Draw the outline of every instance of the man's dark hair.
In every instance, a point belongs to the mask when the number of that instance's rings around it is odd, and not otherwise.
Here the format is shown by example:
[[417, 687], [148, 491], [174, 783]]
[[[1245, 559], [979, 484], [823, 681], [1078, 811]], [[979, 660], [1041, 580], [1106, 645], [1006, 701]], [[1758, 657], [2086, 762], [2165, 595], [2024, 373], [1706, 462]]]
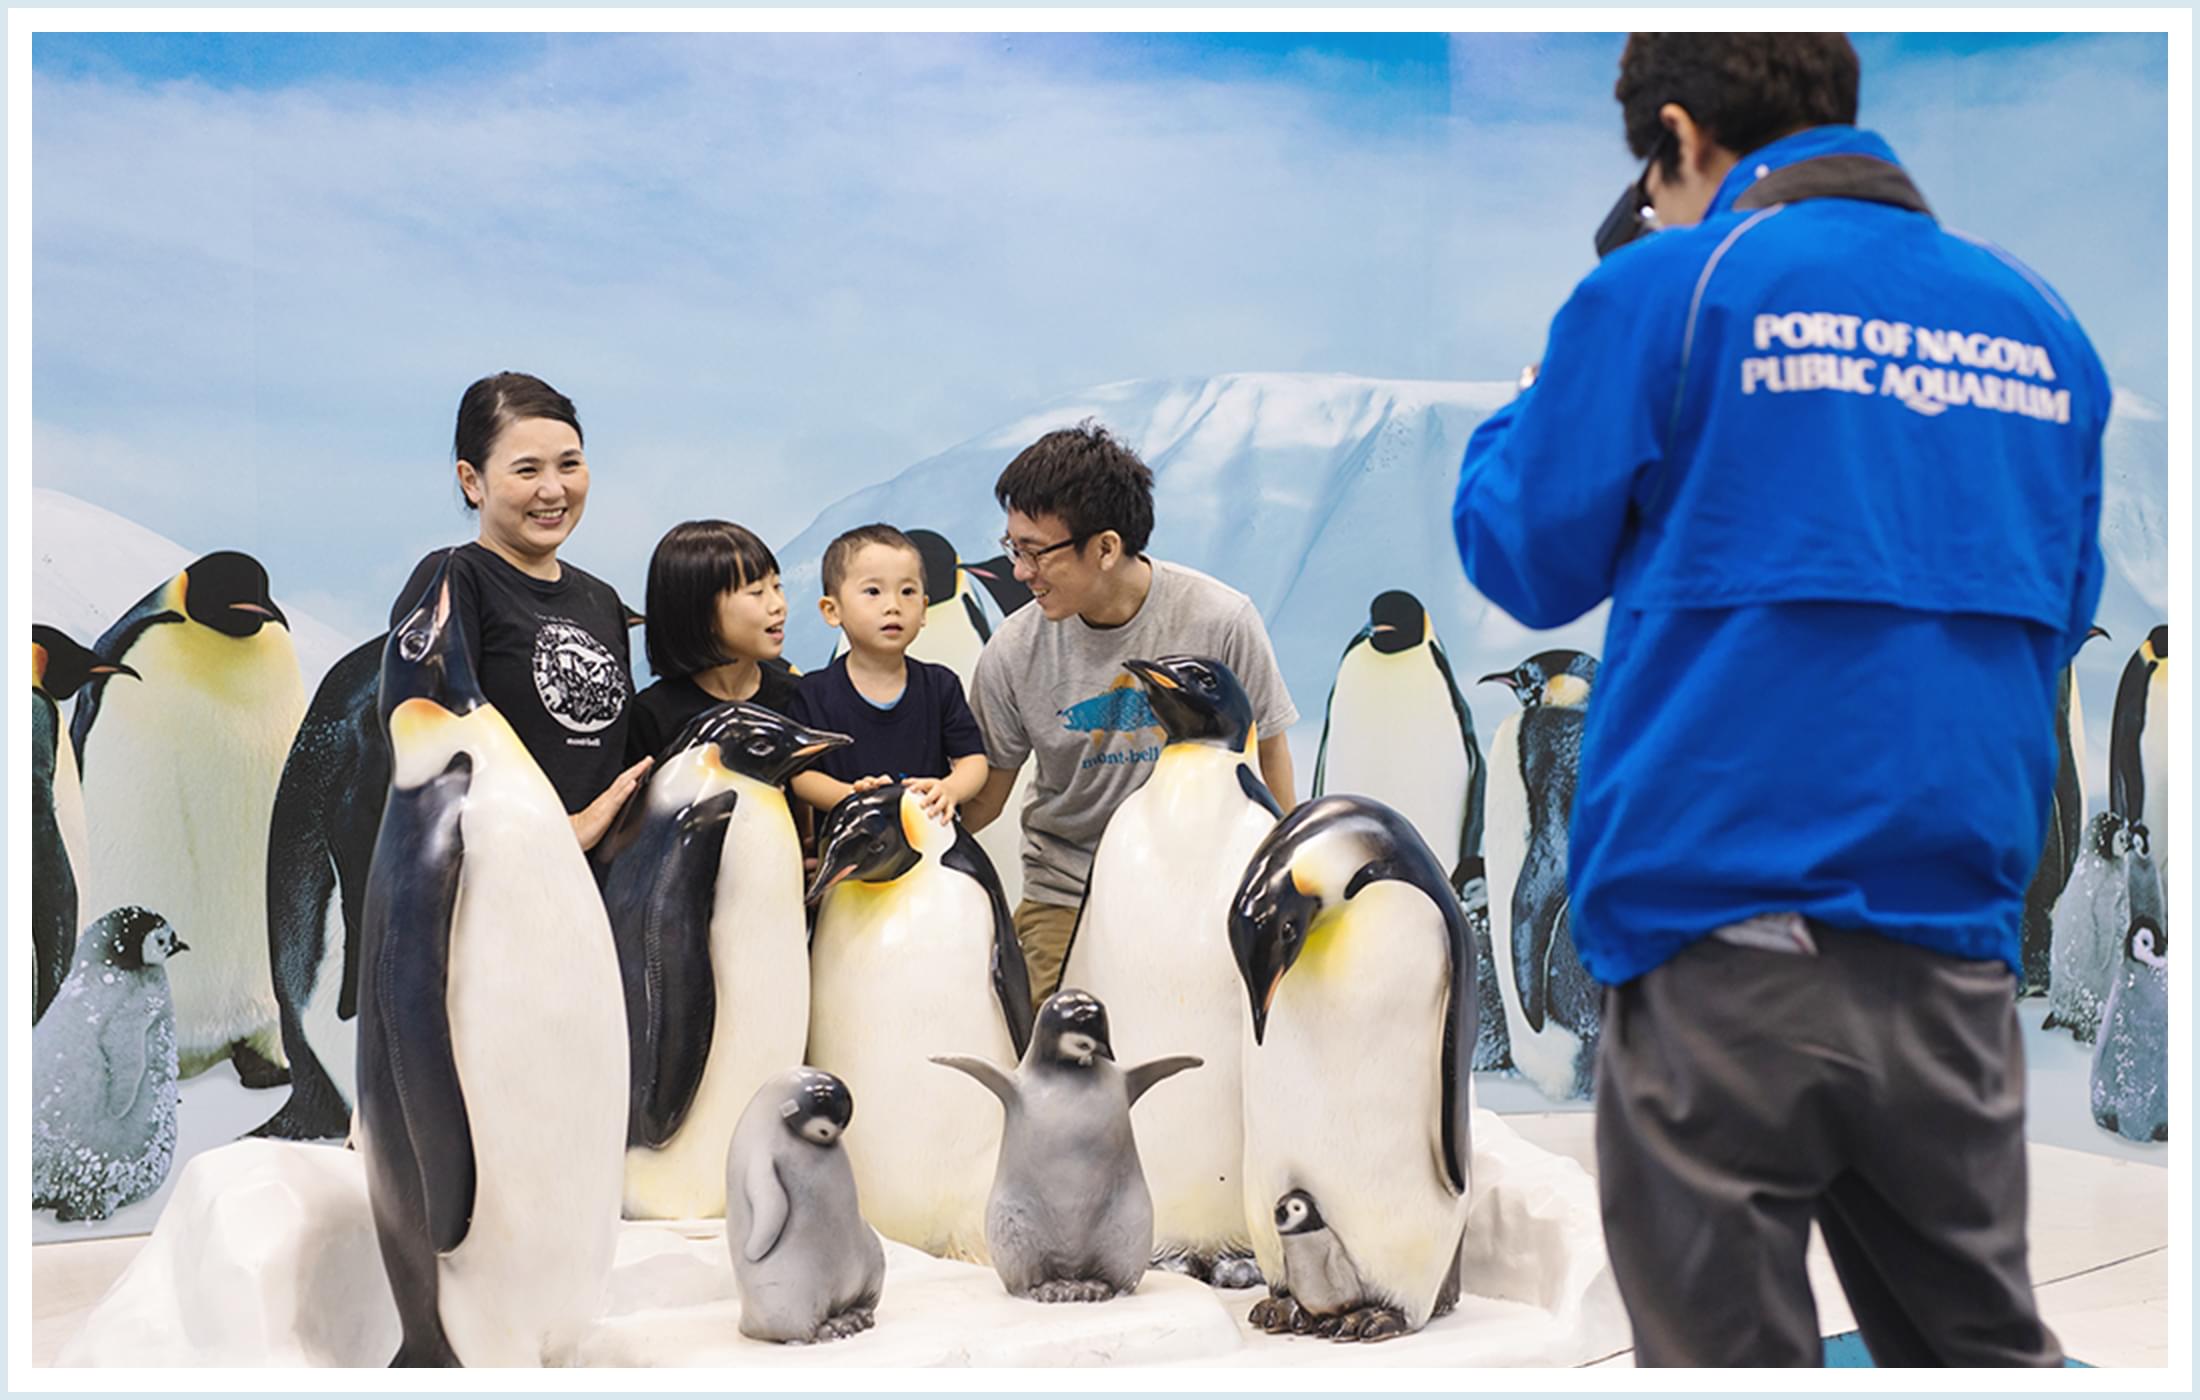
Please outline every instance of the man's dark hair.
[[1118, 533], [1128, 554], [1142, 553], [1153, 528], [1152, 472], [1131, 449], [1091, 419], [1074, 427], [1047, 433], [1021, 452], [1002, 472], [994, 488], [998, 505], [1030, 517], [1055, 514], [1080, 543], [1111, 529]]
[[919, 560], [918, 574], [922, 578], [922, 555], [913, 541], [899, 529], [884, 523], [873, 523], [851, 529], [838, 536], [827, 546], [821, 562], [821, 590], [828, 595], [836, 594], [856, 553], [865, 546], [877, 544], [908, 551]]
[[1667, 102], [1678, 104], [1723, 147], [1741, 156], [1796, 130], [1827, 124], [1855, 123], [1860, 75], [1857, 55], [1845, 34], [1779, 33], [1633, 33], [1623, 51], [1614, 94], [1622, 105], [1628, 145], [1639, 160], [1657, 153], [1665, 175], [1677, 174], [1679, 154], [1657, 116]]
[[771, 550], [755, 534], [736, 523], [713, 519], [682, 522], [669, 530], [656, 546], [647, 570], [644, 645], [653, 674], [667, 678], [689, 676], [729, 662], [718, 641], [718, 600], [722, 594], [779, 573], [779, 565]]

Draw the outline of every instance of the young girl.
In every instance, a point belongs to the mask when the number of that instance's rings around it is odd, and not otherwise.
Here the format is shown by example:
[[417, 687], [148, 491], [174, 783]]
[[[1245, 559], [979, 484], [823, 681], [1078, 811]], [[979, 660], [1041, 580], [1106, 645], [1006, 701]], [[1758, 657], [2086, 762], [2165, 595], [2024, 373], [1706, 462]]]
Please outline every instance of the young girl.
[[651, 669], [660, 678], [634, 698], [627, 740], [627, 762], [657, 757], [695, 715], [725, 701], [746, 700], [786, 714], [796, 693], [793, 675], [777, 664], [783, 645], [787, 609], [775, 556], [757, 536], [740, 525], [720, 520], [697, 520], [676, 525], [660, 540], [650, 562], [646, 592], [645, 648]]

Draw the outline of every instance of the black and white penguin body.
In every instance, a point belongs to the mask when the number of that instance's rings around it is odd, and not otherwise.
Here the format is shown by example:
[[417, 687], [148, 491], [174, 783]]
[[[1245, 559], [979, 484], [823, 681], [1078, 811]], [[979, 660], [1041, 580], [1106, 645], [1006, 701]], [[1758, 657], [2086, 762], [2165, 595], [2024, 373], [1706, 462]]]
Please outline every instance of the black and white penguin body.
[[1472, 1068], [1476, 1007], [1470, 934], [1441, 862], [1402, 815], [1366, 799], [1331, 794], [1300, 807], [1266, 838], [1246, 871], [1231, 912], [1231, 939], [1251, 1011], [1244, 1079], [1246, 1207], [1263, 1276], [1280, 1281], [1284, 1262], [1273, 1207], [1293, 1190], [1311, 1195], [1364, 1285], [1352, 1334], [1367, 1340], [1416, 1330], [1452, 1305], [1470, 1192]]
[[533, 1365], [553, 1358], [600, 1309], [618, 1227], [628, 1109], [628, 1048], [617, 958], [598, 890], [556, 792], [504, 718], [483, 699], [450, 604], [447, 562], [387, 642], [380, 698], [394, 766], [364, 908], [359, 1007], [358, 1115], [371, 1207], [405, 1339], [393, 1365]]
[[254, 1135], [297, 1140], [342, 1139], [349, 1130], [356, 1092], [357, 1010], [360, 926], [374, 848], [390, 781], [390, 753], [377, 706], [385, 634], [362, 644], [338, 660], [319, 684], [298, 730], [276, 791], [268, 848], [268, 943], [274, 990], [291, 1078], [289, 1099]]
[[2043, 1029], [2066, 1028], [2080, 1043], [2095, 1044], [2113, 977], [2122, 961], [2130, 923], [2130, 879], [2127, 867], [2128, 836], [2115, 813], [2103, 810], [2092, 817], [2070, 877], [2052, 910], [2051, 975]]
[[2164, 887], [2168, 882], [2172, 839], [2168, 827], [2169, 640], [2167, 623], [2154, 627], [2129, 660], [2120, 680], [2111, 717], [2109, 807], [2124, 821], [2127, 830], [2143, 826]]
[[1229, 908], [1246, 863], [1281, 815], [1259, 776], [1251, 702], [1227, 665], [1209, 658], [1179, 656], [1123, 663], [1143, 688], [1169, 738], [1146, 781], [1115, 810], [1096, 849], [1083, 903], [1064, 962], [1063, 983], [1085, 989], [1106, 1005], [1116, 1035], [1127, 1044], [1176, 1048], [1203, 1060], [1203, 1073], [1174, 1091], [1142, 1101], [1134, 1113], [1153, 1201], [1159, 1262], [1201, 1276], [1231, 1288], [1255, 1286], [1242, 1180], [1241, 1063], [1245, 1038], [1243, 1000], [1228, 935]]
[[725, 1146], [759, 1085], [803, 1058], [808, 1032], [809, 964], [801, 850], [781, 783], [824, 753], [849, 743], [848, 736], [807, 729], [766, 708], [733, 701], [702, 712], [687, 725], [596, 852], [623, 979], [632, 1081], [624, 1207], [629, 1218], [687, 1219], [725, 1214]]
[[1332, 792], [1366, 796], [1390, 806], [1411, 821], [1449, 869], [1455, 890], [1464, 887], [1466, 863], [1481, 852], [1485, 782], [1483, 761], [1470, 714], [1426, 610], [1413, 594], [1393, 589], [1373, 598], [1368, 622], [1344, 649], [1329, 698], [1312, 790], [1315, 797]]
[[33, 1031], [33, 1206], [54, 1209], [58, 1221], [100, 1220], [156, 1191], [168, 1175], [176, 1144], [178, 1099], [174, 1018], [167, 977], [167, 959], [188, 948], [159, 914], [127, 906], [110, 912], [85, 929], [61, 990]]
[[1089, 992], [1064, 988], [1042, 1005], [1026, 1054], [1013, 1070], [978, 1056], [935, 1055], [934, 1062], [969, 1074], [1001, 1101], [1004, 1123], [998, 1162], [987, 1205], [986, 1236], [993, 1266], [1009, 1294], [1042, 1302], [1097, 1302], [1135, 1290], [1152, 1256], [1155, 1237], [1154, 1207], [1136, 1144], [1131, 1109], [1155, 1083], [1201, 1063], [1197, 1056], [1175, 1055], [1120, 1070], [1115, 1063], [1107, 1008]]
[[2129, 857], [2130, 919], [2119, 965], [2113, 972], [2091, 1068], [2090, 1097], [2093, 1116], [2098, 1126], [2137, 1142], [2168, 1140], [2168, 972], [2169, 942], [2163, 893], [2144, 832], [2134, 834]]
[[[2023, 908], [2020, 941], [2020, 997], [2052, 988], [2053, 909], [2080, 856], [2084, 822], [2082, 707], [2072, 667], [2064, 667], [2058, 682], [2057, 725], [2058, 767], [2048, 812], [2041, 857], [2028, 887]], [[2110, 635], [2097, 625], [2089, 630], [2087, 640]]]
[[60, 717], [60, 707], [96, 676], [123, 675], [137, 680], [135, 670], [106, 662], [58, 629], [35, 623], [32, 630], [32, 935], [30, 941], [34, 1023], [42, 1016], [68, 973], [79, 934], [79, 894], [88, 876], [88, 838], [81, 784], [73, 746]]
[[89, 819], [92, 877], [83, 908], [106, 909], [134, 905], [157, 910], [191, 943], [194, 954], [171, 975], [182, 1076], [187, 1078], [231, 1057], [248, 1088], [278, 1084], [286, 1077], [268, 954], [267, 867], [271, 813], [284, 762], [306, 706], [303, 685], [286, 620], [270, 595], [265, 570], [247, 554], [221, 551], [201, 558], [138, 603], [103, 634], [93, 650], [135, 669], [140, 679], [119, 684], [97, 677], [78, 700], [71, 727]]
[[819, 834], [819, 863], [810, 898], [821, 901], [812, 937], [809, 1064], [834, 1074], [865, 1102], [864, 1123], [844, 1140], [868, 1219], [883, 1234], [936, 1255], [985, 1262], [985, 1203], [1000, 1142], [1000, 1114], [982, 1093], [943, 1082], [929, 1056], [964, 1053], [1007, 1064], [1021, 1058], [1032, 1023], [1028, 975], [1005, 901], [983, 851], [961, 825], [942, 826], [925, 815], [917, 797], [897, 784], [851, 795], [829, 813]]
[[741, 1303], [740, 1332], [764, 1341], [802, 1343], [840, 1339], [872, 1327], [884, 1277], [884, 1255], [878, 1235], [863, 1219], [853, 1172], [840, 1142], [854, 1111], [849, 1089], [831, 1074], [805, 1067], [776, 1074], [758, 1087], [733, 1131], [725, 1163], [726, 1237]]
[[1570, 931], [1570, 902], [1567, 889], [1569, 832], [1584, 724], [1597, 664], [1593, 656], [1556, 649], [1531, 657], [1513, 670], [1480, 678], [1509, 684], [1524, 708], [1501, 723], [1491, 745], [1484, 843], [1493, 961], [1505, 1013], [1511, 1059], [1522, 1074], [1553, 1100], [1589, 1097], [1601, 1014], [1598, 988], [1581, 962]]

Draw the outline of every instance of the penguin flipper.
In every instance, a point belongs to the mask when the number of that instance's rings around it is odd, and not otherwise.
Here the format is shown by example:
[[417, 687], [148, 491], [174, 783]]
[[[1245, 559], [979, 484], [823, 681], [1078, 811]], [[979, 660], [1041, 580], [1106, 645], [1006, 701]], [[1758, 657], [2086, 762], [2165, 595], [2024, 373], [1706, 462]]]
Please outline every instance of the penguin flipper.
[[[164, 585], [142, 599], [103, 633], [92, 649], [98, 655], [119, 663], [141, 634], [153, 626], [185, 622], [185, 615], [160, 605], [168, 587]], [[115, 677], [109, 674], [95, 676], [79, 691], [70, 726], [71, 741], [80, 778], [85, 767], [87, 742], [106, 687]]]
[[447, 1006], [450, 936], [464, 856], [460, 819], [471, 780], [471, 756], [461, 751], [439, 777], [412, 789], [394, 789], [387, 803], [366, 903], [373, 986], [369, 1000], [404, 1138], [409, 1142], [412, 1180], [392, 1183], [410, 1197], [415, 1191], [430, 1240], [438, 1254], [457, 1249], [468, 1233], [475, 1196], [476, 1164], [463, 1086], [457, 1073]]
[[955, 842], [941, 860], [941, 864], [977, 882], [985, 890], [993, 912], [994, 938], [991, 973], [1015, 1054], [1020, 1060], [1028, 1045], [1035, 1017], [1028, 969], [997, 873], [976, 838], [957, 820]]
[[789, 1216], [790, 1204], [786, 1191], [768, 1154], [759, 1153], [751, 1161], [743, 1181], [743, 1193], [750, 1215], [750, 1226], [743, 1248], [743, 1258], [752, 1264], [763, 1260], [774, 1248], [782, 1235]]
[[1279, 821], [1283, 820], [1284, 814], [1279, 804], [1262, 779], [1254, 773], [1250, 765], [1242, 762], [1237, 766], [1237, 776], [1240, 787], [1249, 800], [1266, 809]]
[[1014, 1107], [1020, 1095], [1015, 1081], [1010, 1072], [980, 1057], [963, 1055], [938, 1055], [929, 1057], [933, 1063], [959, 1070], [975, 1079], [995, 1095], [1007, 1109]]
[[[1322, 732], [1317, 746], [1317, 757], [1310, 793], [1311, 797], [1320, 797], [1326, 793], [1326, 752], [1337, 684], [1333, 678], [1331, 691], [1325, 700]], [[1346, 646], [1340, 655], [1338, 665], [1339, 673], [1354, 649], [1368, 642], [1372, 636], [1371, 628], [1364, 627]]]
[[138, 1101], [151, 1059], [151, 1042], [156, 1032], [158, 999], [142, 996], [128, 1011], [135, 1014], [116, 1013], [101, 1024], [98, 1041], [107, 1077], [101, 1106], [108, 1118], [118, 1120], [127, 1116]]
[[1428, 646], [1443, 680], [1460, 726], [1463, 749], [1469, 765], [1468, 793], [1462, 816], [1457, 862], [1452, 871], [1453, 888], [1462, 891], [1472, 875], [1468, 873], [1468, 861], [1480, 862], [1486, 788], [1486, 766], [1478, 744], [1471, 713], [1459, 688], [1443, 647], [1431, 635]]
[[650, 1059], [633, 1061], [649, 1069], [649, 1080], [634, 1097], [634, 1141], [660, 1148], [680, 1131], [711, 1057], [711, 1038], [717, 1027], [717, 978], [711, 967], [711, 916], [726, 845], [726, 826], [739, 802], [739, 792], [729, 788], [682, 812], [672, 851], [656, 868], [642, 915], [642, 947], [648, 950], [645, 970]]
[[1159, 1058], [1137, 1065], [1124, 1072], [1128, 1103], [1134, 1105], [1144, 1093], [1154, 1085], [1182, 1071], [1200, 1067], [1205, 1063], [1200, 1057], [1191, 1055], [1176, 1055]]

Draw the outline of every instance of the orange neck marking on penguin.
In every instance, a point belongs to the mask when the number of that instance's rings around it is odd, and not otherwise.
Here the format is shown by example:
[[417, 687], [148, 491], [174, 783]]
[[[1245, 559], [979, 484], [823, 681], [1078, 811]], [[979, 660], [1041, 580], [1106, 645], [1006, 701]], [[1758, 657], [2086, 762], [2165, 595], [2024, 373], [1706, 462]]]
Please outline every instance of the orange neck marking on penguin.
[[44, 691], [44, 680], [48, 662], [48, 654], [46, 648], [40, 643], [32, 642], [33, 680], [34, 689]]

